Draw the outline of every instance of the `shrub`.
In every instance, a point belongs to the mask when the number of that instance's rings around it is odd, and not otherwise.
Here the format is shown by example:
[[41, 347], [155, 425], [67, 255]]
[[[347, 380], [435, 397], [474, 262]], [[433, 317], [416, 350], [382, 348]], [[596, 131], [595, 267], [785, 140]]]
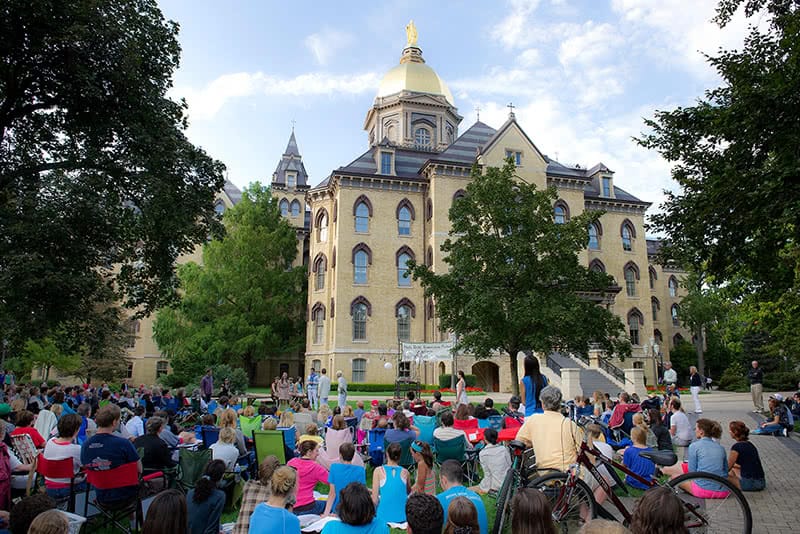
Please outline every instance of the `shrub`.
[[723, 373], [719, 382], [719, 389], [729, 391], [747, 391], [749, 388], [749, 384], [746, 378], [746, 372], [743, 366], [737, 362], [733, 362]]
[[[237, 367], [232, 367], [226, 364], [220, 364], [211, 367], [213, 373], [215, 390], [219, 389], [226, 378], [230, 381], [230, 389], [232, 394], [241, 394], [247, 391], [248, 381], [247, 373], [244, 369]], [[202, 375], [195, 380], [199, 383], [202, 379]]]
[[[439, 376], [439, 388], [447, 388], [451, 387], [451, 374], [443, 374]], [[467, 374], [465, 376], [466, 385], [469, 387], [475, 387], [477, 384], [477, 378], [475, 375]]]
[[[367, 383], [352, 383], [348, 383], [348, 392], [361, 392], [365, 393], [378, 392], [393, 392], [395, 389], [395, 384]], [[436, 389], [438, 386], [421, 384], [420, 386], [421, 390], [432, 389]]]
[[764, 374], [764, 386], [766, 389], [782, 391], [792, 390], [796, 389], [800, 380], [800, 372], [771, 372]]

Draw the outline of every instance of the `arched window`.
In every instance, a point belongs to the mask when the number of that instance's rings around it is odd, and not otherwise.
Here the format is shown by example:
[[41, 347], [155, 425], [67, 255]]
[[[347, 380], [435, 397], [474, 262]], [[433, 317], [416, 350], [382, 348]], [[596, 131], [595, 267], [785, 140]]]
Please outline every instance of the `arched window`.
[[590, 262], [589, 267], [590, 271], [605, 273], [606, 269], [603, 263], [603, 262], [598, 259], [595, 259]]
[[589, 238], [588, 248], [591, 250], [600, 250], [600, 243], [599, 241], [601, 233], [599, 227], [596, 223], [591, 223], [588, 228]]
[[295, 199], [295, 200], [292, 201], [291, 206], [291, 217], [295, 217], [299, 216], [300, 212], [300, 205], [299, 201]]
[[632, 251], [632, 247], [633, 241], [636, 237], [635, 226], [627, 218], [622, 223], [620, 231], [622, 240], [623, 250], [626, 251]]
[[403, 199], [398, 205], [396, 214], [398, 223], [398, 235], [411, 235], [411, 222], [415, 217], [413, 205], [408, 199]]
[[325, 306], [322, 303], [318, 302], [313, 306], [311, 314], [313, 325], [313, 344], [322, 344], [324, 337]]
[[397, 251], [396, 256], [398, 286], [405, 287], [411, 287], [411, 277], [407, 276], [408, 270], [407, 263], [411, 260], [415, 259], [415, 256], [412, 250], [408, 246], [403, 246]]
[[564, 201], [560, 200], [555, 203], [554, 208], [554, 219], [556, 224], [562, 224], [566, 223], [569, 218], [569, 209], [567, 204]]
[[660, 330], [656, 329], [654, 331], [654, 339], [656, 343], [660, 345], [663, 344], [663, 336]]
[[282, 199], [279, 204], [280, 208], [281, 215], [284, 216], [288, 216], [289, 212], [289, 203], [287, 199]]
[[426, 219], [429, 220], [432, 218], [433, 210], [433, 204], [431, 199], [428, 199], [427, 202], [426, 215]]
[[133, 373], [134, 365], [133, 363], [129, 363], [127, 364], [126, 373], [126, 378], [130, 379], [133, 377]]
[[356, 200], [354, 204], [353, 214], [355, 219], [355, 231], [361, 233], [365, 233], [369, 231], [369, 220], [373, 213], [373, 208], [369, 198], [364, 195], [360, 195]]
[[327, 262], [326, 258], [324, 254], [321, 253], [317, 255], [312, 267], [312, 270], [315, 274], [315, 290], [320, 290], [324, 289], [325, 283], [325, 275], [327, 268]]
[[140, 321], [133, 319], [127, 322], [127, 330], [128, 332], [126, 348], [134, 348], [140, 331]]
[[328, 234], [328, 215], [327, 211], [323, 208], [318, 212], [316, 220], [317, 234], [318, 242], [326, 242]]
[[673, 276], [672, 275], [669, 279], [668, 283], [669, 295], [671, 297], [675, 297], [677, 296], [678, 288], [678, 284], [677, 279]]
[[434, 303], [433, 299], [429, 298], [426, 303], [426, 319], [433, 319], [434, 317]]
[[673, 304], [671, 307], [671, 314], [672, 322], [673, 326], [680, 326], [679, 315], [679, 308], [677, 304]]
[[682, 335], [678, 333], [674, 335], [672, 339], [673, 343], [673, 347], [677, 347], [680, 343], [684, 341]]
[[372, 255], [371, 250], [365, 243], [360, 243], [354, 247], [353, 252], [352, 260], [354, 267], [354, 271], [353, 284], [366, 284], [368, 281], [368, 267], [372, 262]]
[[624, 269], [624, 277], [626, 284], [626, 290], [627, 296], [632, 297], [636, 296], [636, 291], [637, 281], [639, 278], [639, 271], [637, 266], [632, 262], [628, 262]]
[[423, 147], [429, 146], [431, 141], [431, 135], [428, 129], [419, 127], [415, 130], [414, 137], [415, 141], [415, 145]]
[[659, 300], [655, 297], [651, 297], [652, 318], [654, 322], [659, 320], [658, 319], [658, 313], [660, 309], [660, 304]]
[[631, 344], [636, 346], [640, 345], [640, 327], [643, 323], [643, 319], [642, 314], [635, 308], [628, 313], [628, 325]]
[[367, 323], [367, 318], [371, 313], [371, 306], [367, 300], [363, 297], [357, 297], [351, 304], [352, 328], [353, 336], [353, 340], [362, 341], [367, 340], [367, 333], [366, 329]]
[[433, 266], [433, 250], [431, 246], [429, 246], [427, 250], [426, 260], [426, 264], [429, 268]]
[[453, 195], [453, 202], [466, 197], [466, 192], [462, 189], [458, 189]]
[[397, 331], [397, 336], [399, 341], [409, 341], [411, 337], [411, 312], [408, 306], [402, 305], [397, 307], [396, 311]]
[[215, 213], [220, 216], [224, 215], [225, 207], [224, 203], [220, 200], [219, 199], [214, 206]]

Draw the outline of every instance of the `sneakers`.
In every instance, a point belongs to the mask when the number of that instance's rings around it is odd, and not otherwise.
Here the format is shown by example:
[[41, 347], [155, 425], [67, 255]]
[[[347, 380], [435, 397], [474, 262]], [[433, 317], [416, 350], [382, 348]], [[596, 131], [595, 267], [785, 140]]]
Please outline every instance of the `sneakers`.
[[782, 436], [784, 437], [788, 437], [788, 429], [784, 427], [782, 430]]

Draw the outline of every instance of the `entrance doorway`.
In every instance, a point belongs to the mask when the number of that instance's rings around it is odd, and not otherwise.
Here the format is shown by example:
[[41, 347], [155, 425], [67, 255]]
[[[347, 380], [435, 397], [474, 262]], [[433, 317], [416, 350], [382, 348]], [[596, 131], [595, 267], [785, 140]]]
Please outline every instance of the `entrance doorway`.
[[498, 365], [490, 361], [485, 360], [475, 363], [472, 367], [472, 374], [476, 376], [477, 386], [488, 392], [499, 392], [499, 369]]

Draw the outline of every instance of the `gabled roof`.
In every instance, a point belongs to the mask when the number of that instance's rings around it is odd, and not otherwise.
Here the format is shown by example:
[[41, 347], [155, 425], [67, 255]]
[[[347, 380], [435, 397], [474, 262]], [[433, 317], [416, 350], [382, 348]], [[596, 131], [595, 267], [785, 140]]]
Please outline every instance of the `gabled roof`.
[[602, 172], [609, 173], [613, 174], [614, 172], [605, 165], [604, 163], [600, 162], [591, 168], [587, 170], [587, 176], [591, 176], [598, 172]]
[[544, 159], [544, 154], [538, 148], [529, 137], [525, 131], [521, 128], [512, 114], [503, 126], [498, 130], [494, 134], [481, 149], [482, 154], [489, 151], [493, 146], [505, 133], [509, 129], [514, 125], [518, 129], [525, 139], [537, 152]]
[[284, 150], [284, 155], [289, 155], [300, 156], [299, 149], [296, 140], [294, 130], [292, 132], [285, 151]]
[[308, 176], [303, 163], [296, 140], [294, 130], [293, 130], [290, 136], [286, 149], [279, 162], [273, 175], [272, 182], [274, 184], [285, 186], [287, 182], [286, 175], [287, 171], [296, 173], [296, 187], [301, 189], [308, 187]]
[[223, 187], [223, 191], [229, 199], [233, 205], [237, 204], [241, 201], [242, 193], [240, 189], [230, 181], [226, 179], [225, 183]]

